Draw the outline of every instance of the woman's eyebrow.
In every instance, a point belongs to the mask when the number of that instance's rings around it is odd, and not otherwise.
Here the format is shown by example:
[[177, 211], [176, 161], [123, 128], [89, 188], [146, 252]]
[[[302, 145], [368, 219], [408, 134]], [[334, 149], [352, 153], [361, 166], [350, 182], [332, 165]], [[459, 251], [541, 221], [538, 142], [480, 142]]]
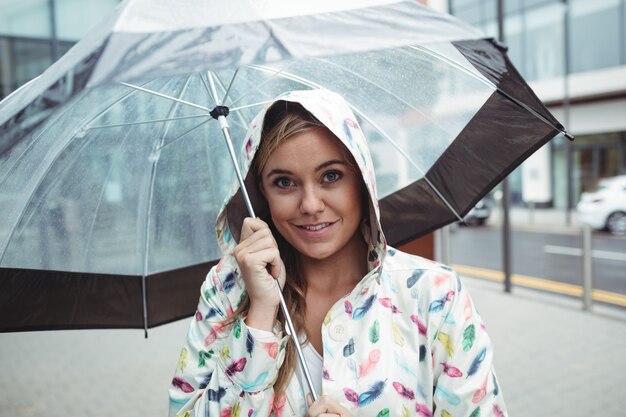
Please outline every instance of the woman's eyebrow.
[[344, 165], [348, 165], [346, 161], [344, 160], [329, 160], [319, 165], [316, 169], [316, 171], [318, 171], [322, 170], [327, 167], [332, 165], [339, 164]]
[[274, 175], [293, 175], [293, 173], [291, 171], [283, 169], [274, 169], [272, 170], [266, 174], [266, 178], [268, 178]]

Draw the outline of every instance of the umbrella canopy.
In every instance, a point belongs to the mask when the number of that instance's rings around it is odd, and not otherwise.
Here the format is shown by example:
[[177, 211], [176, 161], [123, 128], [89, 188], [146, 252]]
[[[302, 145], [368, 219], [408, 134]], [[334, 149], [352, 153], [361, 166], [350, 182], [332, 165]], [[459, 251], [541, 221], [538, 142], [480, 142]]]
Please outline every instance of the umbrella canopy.
[[485, 194], [534, 151], [563, 130], [561, 125], [553, 118], [514, 69], [501, 46], [452, 17], [432, 11], [414, 1], [361, 1], [306, 2], [237, 0], [230, 2], [179, 0], [135, 0], [122, 3], [113, 14], [42, 75], [0, 103], [0, 291], [0, 331], [66, 328], [115, 327], [150, 327], [193, 314], [199, 286], [210, 264], [220, 257], [212, 226], [234, 176], [219, 124], [208, 114], [219, 101], [228, 106], [231, 135], [237, 148], [243, 145], [248, 124], [263, 104], [284, 91], [324, 87], [342, 94], [349, 102], [369, 140], [376, 167], [383, 227], [390, 244], [407, 242], [461, 217]]

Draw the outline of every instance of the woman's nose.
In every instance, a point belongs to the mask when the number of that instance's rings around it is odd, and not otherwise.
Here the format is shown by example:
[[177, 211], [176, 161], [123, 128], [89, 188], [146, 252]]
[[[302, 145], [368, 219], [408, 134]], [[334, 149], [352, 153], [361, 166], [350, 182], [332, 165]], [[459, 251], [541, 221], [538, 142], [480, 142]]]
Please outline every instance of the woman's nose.
[[311, 214], [320, 212], [324, 210], [325, 206], [323, 199], [319, 190], [314, 187], [306, 187], [303, 189], [302, 198], [300, 204], [300, 211], [304, 214]]

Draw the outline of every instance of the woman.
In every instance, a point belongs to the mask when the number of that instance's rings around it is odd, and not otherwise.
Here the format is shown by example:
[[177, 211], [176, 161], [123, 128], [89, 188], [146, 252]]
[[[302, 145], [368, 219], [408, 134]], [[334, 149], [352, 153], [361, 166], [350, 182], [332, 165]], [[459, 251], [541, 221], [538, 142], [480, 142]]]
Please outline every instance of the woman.
[[[297, 416], [339, 415], [380, 416], [390, 415], [447, 416], [505, 415], [505, 408], [492, 365], [492, 348], [483, 324], [459, 279], [448, 267], [387, 247], [380, 225], [372, 164], [363, 133], [343, 98], [329, 91], [317, 90], [286, 93], [254, 119], [244, 153], [249, 173], [244, 172], [260, 219], [243, 219], [244, 205], [236, 186], [217, 220], [216, 233], [225, 257], [210, 271], [202, 288], [200, 303], [187, 338], [170, 391], [171, 412], [178, 415]], [[282, 330], [276, 283], [281, 285], [321, 398], [313, 404], [295, 358], [295, 350]]]

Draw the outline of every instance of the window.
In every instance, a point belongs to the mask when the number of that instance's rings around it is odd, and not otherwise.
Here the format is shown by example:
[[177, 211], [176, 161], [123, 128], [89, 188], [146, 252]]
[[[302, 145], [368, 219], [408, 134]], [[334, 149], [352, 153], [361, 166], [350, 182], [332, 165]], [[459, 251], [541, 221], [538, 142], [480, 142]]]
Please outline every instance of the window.
[[623, 64], [623, 52], [619, 50], [624, 48], [623, 30], [624, 20], [620, 18], [623, 14], [622, 0], [597, 0], [593, 1], [583, 0], [571, 0], [571, 8], [570, 43], [573, 49], [571, 53], [571, 72], [581, 72], [615, 66]]

